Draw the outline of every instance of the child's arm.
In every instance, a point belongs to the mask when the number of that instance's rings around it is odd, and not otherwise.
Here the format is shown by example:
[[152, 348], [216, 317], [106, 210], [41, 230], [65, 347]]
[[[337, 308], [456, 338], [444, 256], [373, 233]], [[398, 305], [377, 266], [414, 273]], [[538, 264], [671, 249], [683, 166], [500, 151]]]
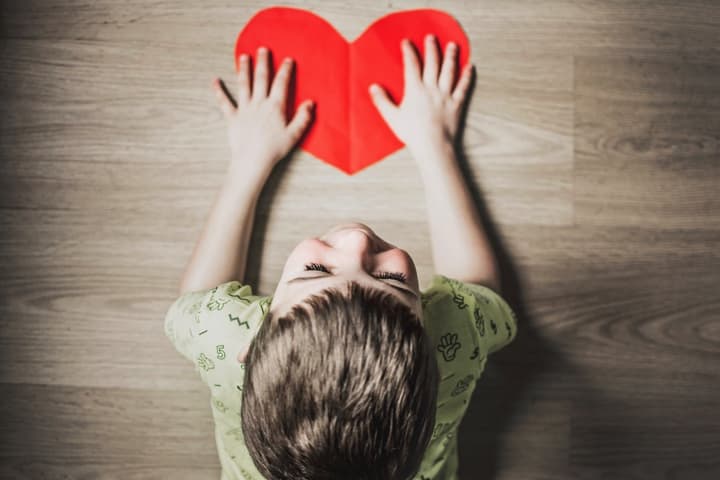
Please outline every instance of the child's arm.
[[180, 294], [212, 288], [228, 281], [237, 280], [243, 283], [247, 254], [257, 199], [265, 181], [262, 177], [248, 177], [230, 168], [204, 226], [180, 283]]
[[312, 102], [306, 101], [300, 105], [289, 125], [285, 118], [288, 87], [292, 64], [286, 59], [278, 70], [273, 81], [269, 86], [268, 50], [261, 47], [258, 51], [258, 58], [253, 81], [251, 84], [249, 55], [241, 55], [238, 72], [237, 108], [216, 78], [212, 84], [219, 99], [221, 108], [228, 123], [228, 134], [232, 155], [227, 175], [206, 222], [180, 283], [180, 294], [188, 292], [208, 289], [232, 280], [244, 281], [246, 259], [257, 200], [264, 184], [276, 164], [291, 151], [310, 123]]
[[464, 282], [484, 285], [500, 293], [499, 269], [491, 247], [458, 165], [454, 148], [462, 109], [471, 80], [471, 64], [465, 65], [456, 86], [454, 76], [457, 48], [453, 42], [448, 43], [445, 57], [441, 67], [435, 37], [425, 37], [425, 66], [421, 69], [415, 50], [410, 43], [402, 42], [405, 90], [400, 106], [394, 105], [381, 88], [371, 88], [370, 92], [374, 103], [387, 124], [406, 145], [419, 166], [425, 186], [435, 272]]
[[457, 162], [453, 145], [449, 143], [440, 142], [415, 155], [424, 183], [435, 272], [464, 282], [486, 286], [500, 294], [500, 275], [497, 261]]

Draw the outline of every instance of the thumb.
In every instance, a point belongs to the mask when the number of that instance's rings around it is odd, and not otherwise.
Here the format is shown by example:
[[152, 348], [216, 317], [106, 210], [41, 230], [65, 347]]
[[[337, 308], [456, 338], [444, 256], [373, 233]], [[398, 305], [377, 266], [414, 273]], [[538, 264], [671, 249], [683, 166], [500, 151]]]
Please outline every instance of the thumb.
[[373, 103], [376, 107], [386, 123], [390, 124], [395, 115], [397, 108], [392, 102], [383, 88], [377, 84], [374, 83], [369, 86], [369, 90]]
[[289, 132], [290, 138], [293, 146], [298, 141], [304, 132], [312, 117], [311, 112], [314, 108], [314, 103], [310, 100], [306, 100], [296, 111], [294, 116], [287, 128]]

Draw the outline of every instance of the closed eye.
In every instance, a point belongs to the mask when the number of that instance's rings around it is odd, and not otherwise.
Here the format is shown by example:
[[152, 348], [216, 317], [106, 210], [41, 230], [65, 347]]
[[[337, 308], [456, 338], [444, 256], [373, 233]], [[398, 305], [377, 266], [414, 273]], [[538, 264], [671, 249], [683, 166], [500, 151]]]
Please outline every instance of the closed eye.
[[[399, 281], [403, 283], [407, 283], [407, 279], [404, 273], [400, 272], [383, 272], [378, 273], [374, 278], [391, 278]], [[318, 270], [330, 273], [328, 269], [323, 265], [315, 263], [311, 263], [306, 265], [305, 266], [305, 271], [312, 270]]]
[[[417, 299], [418, 296], [413, 290], [400, 287], [391, 283], [386, 283], [391, 287], [401, 292], [405, 295]], [[315, 276], [313, 277], [298, 277], [290, 280], [286, 283], [291, 284], [298, 282], [314, 280], [321, 278], [321, 276]], [[306, 266], [305, 270], [320, 270], [325, 272], [330, 273], [327, 268], [322, 265], [316, 264], [310, 264]], [[403, 279], [405, 278], [405, 274], [401, 274]], [[404, 280], [399, 280], [404, 283]], [[311, 267], [311, 265], [316, 267]]]

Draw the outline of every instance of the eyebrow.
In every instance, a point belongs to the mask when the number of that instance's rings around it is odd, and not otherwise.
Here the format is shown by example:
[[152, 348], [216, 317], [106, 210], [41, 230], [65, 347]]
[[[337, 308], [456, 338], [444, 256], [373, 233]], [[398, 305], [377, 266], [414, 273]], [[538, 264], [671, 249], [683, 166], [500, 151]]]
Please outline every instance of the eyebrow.
[[[315, 280], [323, 278], [327, 278], [334, 277], [334, 275], [316, 275], [314, 276], [298, 277], [288, 281], [287, 284], [291, 284], [299, 282]], [[385, 282], [380, 282], [393, 288], [401, 292], [406, 296], [416, 300], [417, 296], [414, 291], [408, 290], [398, 286]]]

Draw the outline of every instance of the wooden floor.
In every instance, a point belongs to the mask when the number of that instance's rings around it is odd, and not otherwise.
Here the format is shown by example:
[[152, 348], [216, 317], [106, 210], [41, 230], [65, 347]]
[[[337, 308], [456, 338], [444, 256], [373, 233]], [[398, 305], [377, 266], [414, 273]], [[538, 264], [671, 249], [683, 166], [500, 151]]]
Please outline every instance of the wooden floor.
[[[492, 358], [460, 430], [461, 479], [718, 479], [720, 470], [720, 3], [711, 1], [550, 1], [423, 2], [458, 17], [471, 41], [478, 74], [464, 137], [467, 175], [501, 252], [509, 296], [520, 317], [518, 340]], [[234, 39], [248, 18], [271, 2], [95, 2], [2, 1], [0, 217], [1, 479], [218, 479], [220, 472], [213, 435], [208, 393], [190, 363], [177, 354], [163, 334], [162, 321], [222, 178], [229, 155], [224, 121], [209, 83], [214, 74], [232, 81]], [[404, 149], [351, 178], [301, 152], [272, 176], [260, 199], [250, 249], [247, 281], [262, 294], [272, 294], [287, 255], [298, 242], [342, 221], [361, 220], [412, 254], [425, 289], [433, 272], [422, 184], [411, 157]], [[376, 18], [392, 11], [422, 7], [415, 2], [313, 2], [286, 2], [318, 12], [351, 40]]]

